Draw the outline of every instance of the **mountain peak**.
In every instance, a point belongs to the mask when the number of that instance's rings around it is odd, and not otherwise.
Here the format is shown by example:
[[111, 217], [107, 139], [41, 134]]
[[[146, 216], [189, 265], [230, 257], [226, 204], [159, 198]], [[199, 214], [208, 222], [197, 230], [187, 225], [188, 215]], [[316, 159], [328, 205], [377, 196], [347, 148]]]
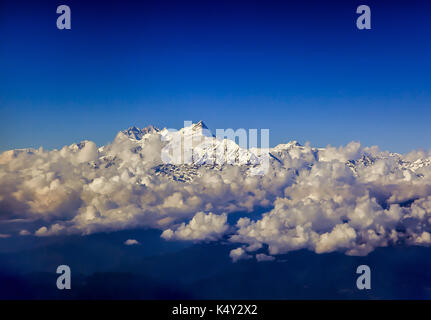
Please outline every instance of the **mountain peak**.
[[139, 131], [139, 128], [135, 126], [131, 126], [125, 131], [135, 131], [133, 132]]
[[136, 140], [141, 140], [144, 135], [158, 132], [161, 130], [151, 125], [150, 125], [146, 127], [142, 129], [141, 129], [135, 126], [132, 126], [127, 129], [122, 131], [125, 135]]
[[302, 147], [302, 146], [298, 141], [294, 140], [293, 140], [289, 142], [288, 141], [287, 145], [293, 147]]
[[141, 130], [141, 131], [143, 134], [152, 133], [160, 132], [160, 129], [156, 127], [155, 127], [152, 125], [148, 125], [148, 126], [142, 129]]
[[208, 128], [202, 120], [200, 120], [200, 121], [193, 125], [193, 129], [208, 129]]

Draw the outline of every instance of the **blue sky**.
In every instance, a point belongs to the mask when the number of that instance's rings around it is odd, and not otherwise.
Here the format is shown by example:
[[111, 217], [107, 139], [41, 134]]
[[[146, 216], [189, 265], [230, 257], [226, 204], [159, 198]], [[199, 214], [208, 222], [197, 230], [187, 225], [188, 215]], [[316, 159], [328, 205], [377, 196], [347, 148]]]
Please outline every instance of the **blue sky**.
[[[18, 1], [0, 1], [0, 150], [27, 147], [57, 148], [86, 138], [102, 145], [113, 139], [117, 131], [135, 125], [142, 127], [151, 124], [162, 127], [180, 128], [185, 120], [204, 120], [209, 128], [270, 128], [271, 146], [294, 139], [303, 143], [309, 140], [314, 146], [341, 145], [353, 140], [398, 152], [405, 152], [417, 148], [431, 149], [429, 120], [431, 116], [431, 5], [425, 2], [405, 1], [173, 1], [45, 1], [41, 3]], [[356, 6], [368, 3], [372, 12], [372, 30], [356, 30]], [[72, 12], [72, 30], [57, 30], [56, 25], [58, 4], [69, 4]]]

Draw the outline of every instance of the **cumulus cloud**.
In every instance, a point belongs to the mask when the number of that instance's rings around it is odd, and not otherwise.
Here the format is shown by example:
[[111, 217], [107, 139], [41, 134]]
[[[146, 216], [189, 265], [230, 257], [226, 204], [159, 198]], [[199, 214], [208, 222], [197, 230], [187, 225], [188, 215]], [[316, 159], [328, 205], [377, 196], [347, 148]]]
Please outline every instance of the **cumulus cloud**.
[[[24, 228], [18, 235], [51, 236], [61, 234], [88, 234], [96, 232], [141, 227], [162, 229], [162, 237], [168, 240], [214, 241], [223, 237], [242, 246], [230, 252], [233, 260], [249, 257], [264, 247], [268, 252], [254, 255], [259, 262], [293, 250], [306, 249], [319, 253], [337, 251], [352, 255], [365, 255], [378, 247], [403, 243], [409, 245], [431, 245], [431, 153], [424, 151], [416, 151], [403, 155], [382, 151], [375, 147], [363, 147], [357, 141], [342, 147], [317, 148], [292, 142], [252, 154], [235, 147], [228, 153], [232, 161], [223, 164], [207, 161], [212, 155], [207, 149], [219, 143], [209, 135], [202, 138], [204, 142], [191, 155], [189, 164], [168, 164], [162, 161], [161, 156], [172, 132], [154, 130], [140, 131], [135, 128], [131, 137], [127, 132], [119, 132], [113, 142], [100, 148], [89, 140], [63, 147], [59, 150], [25, 149], [5, 151], [0, 156], [0, 221], [20, 221]], [[235, 212], [250, 212], [263, 207], [269, 209], [261, 216], [253, 219], [246, 214], [234, 224], [229, 224], [228, 215]], [[252, 175], [253, 170], [258, 170], [260, 155], [269, 152], [271, 156], [268, 169], [264, 175]], [[233, 144], [223, 142], [222, 147]]]
[[19, 235], [23, 236], [27, 236], [32, 234], [27, 230], [24, 229], [20, 231], [19, 234]]
[[124, 242], [124, 244], [128, 246], [137, 245], [141, 244], [136, 240], [134, 239], [129, 239]]
[[161, 237], [169, 240], [173, 239], [182, 240], [216, 240], [220, 238], [228, 229], [227, 220], [227, 214], [217, 215], [210, 213], [206, 214], [203, 212], [198, 212], [190, 221], [188, 224], [183, 223], [174, 231], [170, 229], [165, 230], [162, 234]]
[[246, 259], [250, 259], [252, 256], [246, 253], [246, 249], [245, 251], [244, 248], [240, 247], [230, 251], [230, 256], [233, 262], [237, 262], [237, 261]]

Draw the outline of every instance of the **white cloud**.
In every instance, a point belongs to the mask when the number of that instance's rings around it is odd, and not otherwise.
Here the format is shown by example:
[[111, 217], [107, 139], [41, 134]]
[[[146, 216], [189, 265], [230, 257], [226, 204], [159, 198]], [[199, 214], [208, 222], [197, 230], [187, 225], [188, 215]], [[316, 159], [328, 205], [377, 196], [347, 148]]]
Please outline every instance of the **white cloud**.
[[236, 262], [240, 260], [246, 259], [250, 259], [252, 256], [246, 253], [246, 252], [243, 247], [239, 247], [239, 248], [231, 250], [230, 253], [230, 257], [231, 257], [233, 262]]
[[217, 215], [210, 213], [206, 214], [203, 212], [198, 212], [191, 220], [188, 224], [183, 223], [174, 231], [170, 229], [164, 231], [161, 236], [168, 240], [174, 239], [181, 240], [216, 240], [220, 238], [228, 229], [227, 220], [227, 214]]
[[134, 245], [138, 245], [140, 244], [137, 240], [133, 239], [129, 239], [125, 241], [124, 244], [129, 246]]
[[44, 236], [48, 235], [48, 231], [47, 227], [44, 226], [40, 228], [35, 232], [36, 237], [37, 236]]
[[318, 253], [331, 252], [341, 248], [348, 248], [353, 247], [357, 236], [356, 232], [353, 228], [346, 224], [337, 224], [331, 232], [327, 232], [320, 235], [318, 242], [316, 244], [315, 251]]
[[20, 231], [19, 234], [19, 235], [23, 236], [27, 236], [32, 234], [27, 230], [24, 229]]
[[[64, 234], [89, 234], [94, 232], [143, 227], [163, 229], [162, 237], [166, 239], [199, 241], [216, 240], [228, 234], [231, 242], [243, 246], [230, 252], [232, 258], [246, 257], [265, 246], [271, 256], [299, 249], [308, 249], [319, 253], [337, 251], [352, 255], [364, 255], [381, 246], [395, 245], [400, 242], [410, 245], [431, 245], [431, 152], [415, 151], [403, 156], [380, 151], [377, 147], [365, 148], [355, 141], [344, 147], [318, 149], [293, 143], [280, 145], [270, 150], [272, 155], [269, 169], [264, 176], [254, 176], [249, 172], [256, 164], [240, 165], [165, 165], [159, 156], [167, 141], [161, 141], [161, 132], [146, 135], [140, 140], [130, 139], [120, 132], [112, 143], [98, 149], [93, 142], [88, 141], [64, 147], [59, 150], [27, 149], [7, 151], [0, 154], [0, 211], [3, 220], [37, 221], [37, 226], [29, 222], [19, 234], [24, 235], [30, 233], [40, 236]], [[233, 212], [250, 212], [261, 207], [273, 208], [257, 219], [241, 218], [236, 225], [228, 225], [228, 215]], [[200, 162], [210, 153], [201, 153]], [[246, 160], [250, 153], [242, 153]], [[266, 259], [260, 254], [258, 260]]]

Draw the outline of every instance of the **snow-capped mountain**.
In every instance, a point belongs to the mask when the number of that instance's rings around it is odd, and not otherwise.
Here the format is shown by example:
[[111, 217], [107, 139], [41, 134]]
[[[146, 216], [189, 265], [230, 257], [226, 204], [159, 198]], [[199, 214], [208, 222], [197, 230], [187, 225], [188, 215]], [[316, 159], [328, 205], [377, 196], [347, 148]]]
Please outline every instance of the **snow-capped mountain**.
[[[151, 137], [160, 137], [161, 141], [174, 142], [180, 145], [186, 139], [193, 140], [191, 153], [189, 158], [175, 159], [171, 157], [171, 163], [166, 163], [157, 167], [156, 174], [172, 174], [176, 172], [177, 181], [182, 179], [177, 176], [184, 176], [187, 181], [200, 166], [220, 170], [223, 165], [232, 165], [250, 169], [257, 166], [261, 163], [264, 156], [268, 156], [269, 162], [273, 164], [278, 163], [288, 165], [285, 161], [287, 158], [291, 161], [296, 158], [301, 158], [304, 153], [312, 153], [314, 160], [325, 159], [324, 154], [327, 148], [315, 148], [305, 147], [295, 140], [267, 149], [252, 148], [250, 149], [242, 148], [232, 140], [216, 138], [202, 120], [177, 131], [171, 131], [165, 128], [161, 130], [151, 125], [142, 129], [132, 127], [119, 133], [138, 146], [140, 151], [145, 149], [145, 141]], [[403, 160], [401, 154], [380, 152], [381, 153], [365, 153], [351, 159], [346, 159], [345, 164], [356, 174], [359, 168], [370, 166], [381, 160], [391, 160], [398, 169], [415, 172], [423, 168], [431, 165], [431, 158], [417, 159], [412, 162]]]
[[[103, 146], [97, 149], [97, 158], [87, 162], [94, 168], [124, 165], [124, 160], [119, 155], [117, 145], [126, 145], [131, 153], [138, 156], [143, 163], [150, 153], [156, 160], [154, 164], [154, 171], [156, 176], [167, 176], [178, 181], [191, 181], [193, 177], [199, 175], [199, 169], [222, 170], [229, 166], [239, 167], [245, 175], [256, 174], [266, 160], [271, 168], [277, 165], [278, 170], [289, 169], [292, 163], [299, 159], [303, 161], [303, 168], [312, 167], [315, 161], [332, 161], [331, 151], [327, 148], [314, 148], [302, 145], [295, 140], [266, 149], [254, 148], [247, 149], [238, 145], [235, 141], [225, 138], [217, 138], [210, 130], [202, 120], [178, 130], [160, 129], [151, 125], [141, 128], [133, 126], [116, 134], [114, 144]], [[344, 159], [345, 164], [356, 176], [362, 168], [374, 166], [382, 160], [386, 165], [393, 164], [389, 171], [398, 170], [409, 172], [419, 176], [422, 169], [431, 166], [431, 157], [408, 160], [400, 154], [370, 150], [363, 151], [359, 154], [354, 154], [349, 158]], [[29, 148], [8, 151], [3, 153], [0, 161], [7, 162], [22, 153], [32, 154], [37, 150]], [[85, 148], [89, 141], [82, 142], [70, 145], [68, 149], [75, 152]], [[165, 147], [156, 151], [160, 154], [155, 154], [153, 149], [149, 150], [154, 141], [158, 141]]]
[[[134, 127], [122, 131], [118, 134], [116, 139], [122, 139], [126, 138], [138, 147], [139, 152], [144, 150], [148, 139], [159, 139], [165, 143], [165, 149], [163, 162], [170, 168], [174, 165], [181, 166], [186, 170], [187, 165], [191, 168], [196, 168], [200, 166], [206, 166], [219, 167], [225, 164], [231, 165], [255, 167], [261, 163], [264, 155], [260, 155], [256, 150], [250, 150], [241, 147], [233, 141], [226, 138], [217, 138], [208, 128], [202, 120], [179, 130], [159, 129], [151, 126], [141, 129]], [[166, 168], [162, 169], [158, 168], [160, 172], [164, 172]]]
[[[327, 153], [330, 153], [327, 148], [313, 148], [301, 145], [298, 141], [287, 142], [268, 149], [252, 148], [248, 149], [239, 146], [235, 141], [225, 138], [217, 138], [210, 130], [202, 120], [178, 130], [160, 129], [151, 125], [141, 128], [134, 126], [119, 132], [116, 137], [116, 142], [127, 141], [130, 145], [130, 151], [144, 158], [147, 146], [152, 139], [160, 140], [165, 146], [165, 152], [160, 151], [166, 158], [154, 167], [155, 174], [159, 176], [167, 176], [177, 181], [191, 181], [194, 176], [198, 176], [200, 168], [215, 170], [222, 170], [226, 166], [237, 166], [247, 175], [256, 173], [263, 161], [268, 161], [270, 166], [276, 165], [287, 170], [290, 166], [289, 163], [298, 159], [310, 159], [309, 163], [304, 162], [304, 167], [311, 167], [314, 161], [329, 161]], [[405, 160], [400, 154], [383, 152], [371, 152], [352, 155], [351, 159], [345, 159], [345, 165], [356, 175], [361, 168], [372, 166], [384, 159], [386, 163], [393, 162], [394, 168], [405, 171], [410, 171], [415, 174], [423, 168], [431, 165], [431, 158], [417, 159], [412, 162]], [[118, 160], [110, 147], [99, 147], [99, 161], [92, 162], [94, 166], [100, 165], [111, 166]], [[81, 149], [86, 143], [85, 141], [70, 147]], [[188, 143], [191, 151], [187, 153], [187, 143]]]
[[121, 133], [127, 136], [133, 140], [141, 140], [145, 135], [160, 132], [160, 130], [159, 129], [154, 127], [151, 125], [148, 126], [142, 129], [136, 128], [138, 127], [133, 126], [126, 130], [121, 131]]

